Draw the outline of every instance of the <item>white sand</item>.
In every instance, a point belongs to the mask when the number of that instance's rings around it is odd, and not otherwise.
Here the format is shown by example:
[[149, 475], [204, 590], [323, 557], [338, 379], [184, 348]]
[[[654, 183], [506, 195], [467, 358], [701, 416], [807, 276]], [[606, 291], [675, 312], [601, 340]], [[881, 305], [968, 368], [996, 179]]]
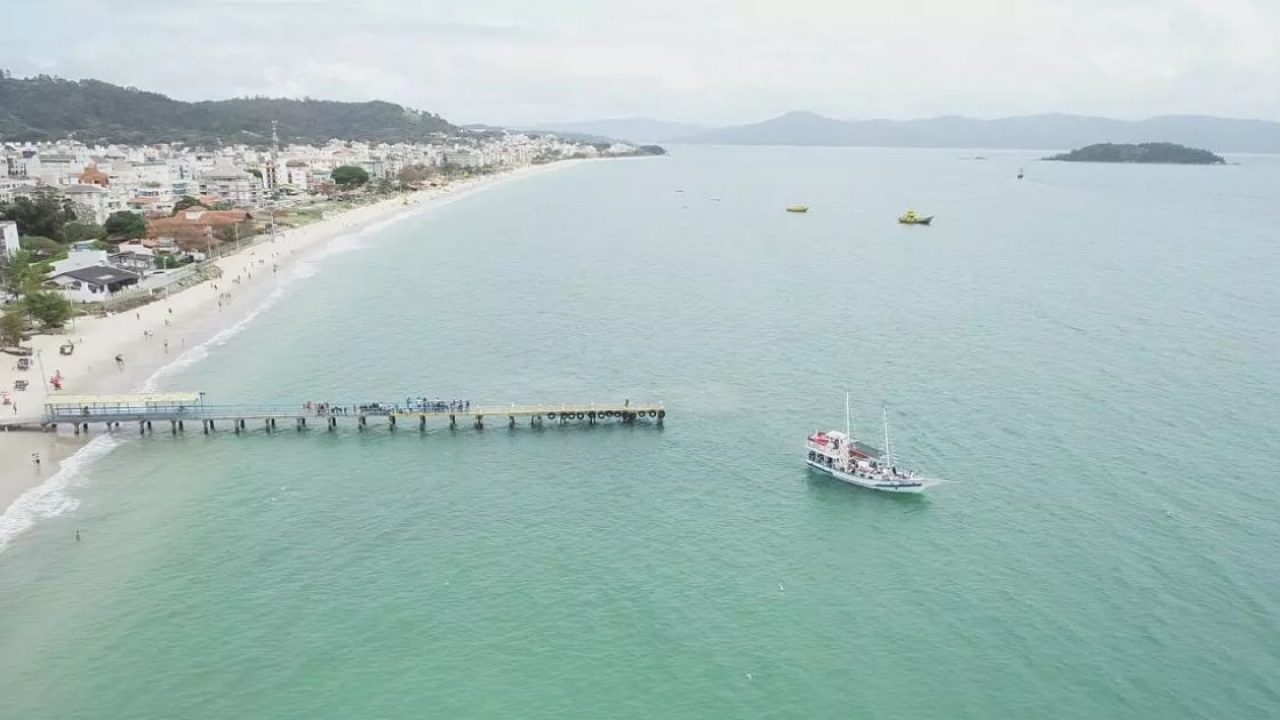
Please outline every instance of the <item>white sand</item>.
[[[409, 195], [407, 205], [403, 196], [353, 209], [300, 228], [278, 232], [274, 242], [265, 241], [217, 261], [223, 276], [197, 285], [137, 309], [102, 318], [81, 318], [59, 334], [37, 336], [28, 344], [37, 351], [32, 371], [18, 372], [13, 357], [0, 354], [0, 387], [12, 391], [14, 379], [28, 379], [29, 389], [12, 393], [18, 406], [0, 406], [6, 417], [39, 421], [47, 391], [65, 394], [94, 394], [141, 391], [158, 371], [222, 330], [246, 320], [264, 298], [279, 286], [276, 279], [330, 241], [378, 222], [421, 211], [508, 180], [571, 165], [572, 160], [454, 183]], [[48, 493], [62, 491], [56, 476], [60, 463], [82, 448], [87, 438], [76, 438], [68, 427], [57, 433], [0, 432], [0, 507], [7, 508], [0, 518], [0, 549], [39, 515], [65, 509], [65, 503], [51, 502]], [[59, 372], [64, 380], [61, 391], [48, 390], [44, 381]], [[60, 356], [58, 347], [69, 340], [76, 344], [73, 356]], [[42, 462], [36, 468], [31, 453], [40, 453]], [[123, 356], [123, 366], [114, 362], [116, 354]], [[221, 298], [221, 293], [231, 293], [230, 300]], [[93, 436], [104, 432], [95, 426]]]

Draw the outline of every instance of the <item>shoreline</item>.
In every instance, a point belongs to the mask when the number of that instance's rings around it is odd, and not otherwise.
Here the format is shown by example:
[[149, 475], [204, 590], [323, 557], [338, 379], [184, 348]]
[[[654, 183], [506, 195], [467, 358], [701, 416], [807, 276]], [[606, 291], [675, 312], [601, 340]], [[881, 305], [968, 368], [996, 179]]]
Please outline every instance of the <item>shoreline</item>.
[[[28, 379], [28, 390], [11, 393], [18, 407], [0, 406], [6, 418], [37, 420], [41, 415], [49, 377], [60, 372], [64, 379], [63, 395], [147, 392], [169, 375], [206, 359], [211, 348], [226, 342], [287, 293], [289, 288], [315, 271], [314, 262], [322, 262], [331, 243], [349, 235], [370, 232], [506, 182], [576, 165], [578, 161], [567, 160], [543, 165], [534, 165], [399, 196], [351, 209], [310, 224], [277, 232], [276, 238], [258, 243], [214, 261], [223, 274], [141, 307], [105, 317], [80, 318], [56, 334], [35, 335], [28, 344], [37, 352], [35, 366], [27, 372], [16, 371], [16, 358], [5, 356], [0, 383], [11, 389], [16, 378]], [[100, 432], [77, 436], [70, 432], [0, 431], [0, 528], [0, 550], [40, 518], [58, 514], [79, 505], [62, 491], [79, 469], [131, 436], [123, 431], [114, 433]], [[69, 340], [77, 345], [72, 356], [60, 356], [58, 346]], [[40, 464], [36, 465], [31, 454], [39, 452]]]

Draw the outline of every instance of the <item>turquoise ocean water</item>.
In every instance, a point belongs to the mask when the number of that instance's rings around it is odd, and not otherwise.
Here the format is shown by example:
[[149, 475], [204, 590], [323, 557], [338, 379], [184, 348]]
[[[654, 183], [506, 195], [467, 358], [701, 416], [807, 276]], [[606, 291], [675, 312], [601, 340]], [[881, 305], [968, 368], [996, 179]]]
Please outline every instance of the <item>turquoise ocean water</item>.
[[[1239, 157], [1239, 167], [1150, 167], [1039, 163], [1035, 153], [893, 150], [675, 148], [669, 158], [587, 163], [499, 187], [337, 245], [284, 297], [206, 359], [162, 378], [163, 388], [206, 390], [210, 402], [391, 399], [425, 395], [493, 403], [656, 399], [671, 408], [666, 426], [412, 431], [132, 437], [88, 467], [67, 491], [80, 505], [18, 536], [0, 555], [0, 717], [5, 718], [1164, 718], [1270, 718], [1280, 713], [1280, 214], [1280, 157]], [[802, 459], [806, 432], [841, 426], [847, 389], [862, 431], [878, 434], [880, 405], [889, 405], [896, 448], [908, 463], [952, 481], [920, 499], [875, 495], [808, 473]], [[933, 228], [899, 227], [893, 219], [908, 207], [938, 215]], [[782, 212], [794, 202], [813, 206], [806, 216]]]

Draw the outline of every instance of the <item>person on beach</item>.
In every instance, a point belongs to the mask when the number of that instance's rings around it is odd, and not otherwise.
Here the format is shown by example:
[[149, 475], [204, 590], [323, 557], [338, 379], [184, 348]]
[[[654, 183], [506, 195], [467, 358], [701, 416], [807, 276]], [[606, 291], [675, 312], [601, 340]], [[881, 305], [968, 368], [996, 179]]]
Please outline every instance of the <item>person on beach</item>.
[[78, 542], [82, 541], [81, 540], [81, 532], [78, 528], [75, 532], [75, 540]]
[[167, 355], [168, 351], [168, 342], [166, 339], [163, 344], [164, 344], [164, 351]]
[[41, 463], [41, 459], [38, 452], [32, 452], [32, 462], [34, 466], [38, 469]]

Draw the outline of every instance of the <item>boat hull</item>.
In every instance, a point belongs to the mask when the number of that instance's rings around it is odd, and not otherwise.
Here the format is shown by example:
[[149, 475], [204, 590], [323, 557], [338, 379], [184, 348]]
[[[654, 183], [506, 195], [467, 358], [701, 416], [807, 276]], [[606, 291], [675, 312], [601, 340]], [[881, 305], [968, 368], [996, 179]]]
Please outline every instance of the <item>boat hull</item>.
[[931, 215], [930, 217], [911, 220], [900, 218], [898, 223], [906, 225], [929, 225], [933, 218]]
[[848, 484], [876, 491], [903, 494], [915, 494], [922, 493], [926, 486], [921, 482], [893, 482], [876, 480], [860, 477], [831, 468], [814, 461], [806, 460], [807, 465], [811, 468], [833, 477]]

